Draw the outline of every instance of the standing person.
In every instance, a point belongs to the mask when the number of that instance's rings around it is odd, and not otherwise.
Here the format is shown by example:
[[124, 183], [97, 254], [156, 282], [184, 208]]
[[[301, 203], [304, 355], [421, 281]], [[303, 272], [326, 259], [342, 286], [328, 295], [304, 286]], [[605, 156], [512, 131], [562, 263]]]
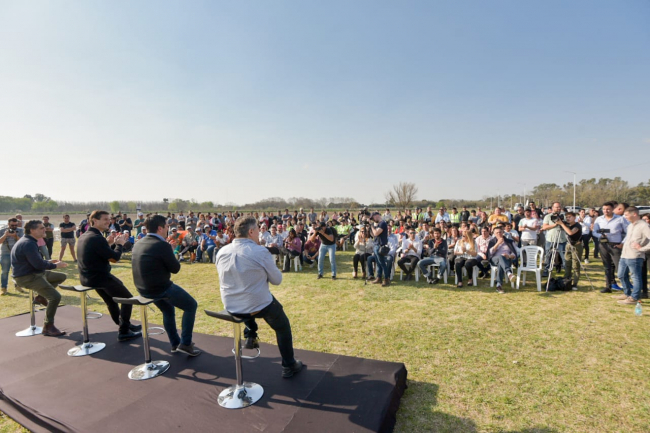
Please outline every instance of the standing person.
[[627, 227], [627, 233], [624, 242], [619, 263], [618, 276], [624, 289], [624, 294], [619, 297], [619, 303], [624, 304], [636, 304], [642, 297], [642, 275], [643, 264], [646, 259], [646, 253], [650, 251], [650, 226], [640, 218], [638, 208], [631, 206], [625, 208], [624, 214], [626, 219], [629, 223]]
[[[448, 243], [442, 239], [441, 232], [439, 228], [436, 227], [432, 229], [433, 237], [428, 242], [428, 246], [427, 250], [428, 256], [420, 261], [419, 261], [418, 265], [422, 274], [423, 274], [429, 284], [437, 284], [444, 275], [447, 268]], [[429, 266], [434, 264], [439, 265], [437, 277], [428, 271]]]
[[245, 348], [250, 349], [259, 347], [257, 318], [262, 319], [275, 331], [278, 346], [282, 360], [282, 377], [289, 378], [300, 372], [303, 366], [302, 362], [295, 359], [294, 354], [291, 326], [282, 306], [269, 291], [269, 284], [278, 285], [282, 282], [282, 274], [278, 269], [266, 249], [258, 244], [259, 231], [255, 217], [242, 217], [237, 220], [234, 227], [236, 239], [218, 252], [216, 267], [219, 275], [221, 296], [225, 309], [234, 316], [245, 320]]
[[589, 251], [590, 253], [589, 242], [592, 237], [591, 228], [593, 222], [591, 216], [587, 215], [585, 209], [581, 209], [579, 212], [579, 217], [577, 220], [581, 226], [582, 240], [581, 238], [584, 254], [584, 263], [589, 265]]
[[598, 260], [600, 253], [599, 240], [594, 234], [594, 225], [596, 220], [601, 214], [594, 208], [589, 210], [589, 215], [591, 219], [591, 224], [590, 229], [591, 233], [591, 237], [594, 243], [594, 247], [593, 258]]
[[462, 222], [469, 223], [469, 221], [470, 215], [471, 215], [466, 206], [463, 206], [463, 210], [460, 213], [460, 220], [462, 224]]
[[[16, 218], [10, 218], [8, 221], [8, 225], [5, 229], [0, 229], [0, 260], [2, 271], [1, 275], [0, 294], [7, 295], [9, 274], [11, 268], [11, 252], [17, 242], [22, 238], [24, 233], [23, 229], [19, 227], [19, 220]], [[16, 286], [16, 291], [20, 293], [25, 293], [20, 287]]]
[[85, 233], [88, 230], [90, 226], [89, 218], [91, 213], [87, 213], [85, 218], [80, 223], [78, 227], [78, 237]]
[[[79, 239], [78, 251], [79, 259], [78, 265], [80, 282], [87, 287], [93, 287], [104, 301], [115, 324], [119, 326], [117, 341], [127, 341], [139, 337], [141, 333], [141, 325], [131, 325], [132, 304], [118, 304], [113, 300], [114, 297], [129, 298], [133, 296], [120, 280], [111, 274], [111, 266], [109, 261], [116, 262], [120, 260], [124, 245], [129, 239], [127, 231], [123, 234], [112, 232], [106, 239], [102, 233], [107, 231], [110, 224], [109, 212], [101, 210], [94, 210], [90, 216], [90, 228]], [[115, 243], [115, 249], [110, 248]]]
[[564, 278], [572, 282], [572, 290], [578, 290], [578, 284], [580, 277], [580, 267], [582, 259], [583, 248], [582, 241], [582, 228], [580, 223], [576, 222], [576, 214], [572, 212], [565, 213], [566, 223], [560, 219], [558, 222], [567, 235], [568, 242], [570, 245], [565, 253], [566, 261]]
[[136, 238], [141, 234], [145, 219], [143, 214], [144, 213], [140, 212], [137, 214], [137, 218], [134, 223], [134, 227], [136, 230]]
[[61, 299], [60, 293], [56, 290], [57, 286], [66, 280], [66, 274], [51, 271], [54, 269], [67, 267], [65, 262], [50, 262], [43, 260], [37, 246], [38, 239], [42, 239], [45, 234], [45, 228], [40, 220], [32, 220], [25, 223], [25, 235], [14, 246], [11, 251], [11, 263], [13, 267], [13, 277], [20, 286], [35, 291], [38, 295], [34, 301], [46, 306], [43, 330], [43, 335], [55, 337], [65, 335], [65, 332], [61, 331], [55, 327], [54, 322], [56, 312]]
[[[565, 254], [567, 238], [565, 233], [559, 224], [560, 217], [560, 213], [562, 210], [561, 203], [555, 201], [552, 206], [552, 211], [547, 214], [543, 220], [542, 229], [545, 234], [545, 268], [542, 276], [547, 277], [555, 264], [551, 262], [552, 250], [554, 245], [557, 244], [557, 254], [559, 254], [564, 268], [566, 264]], [[552, 221], [556, 218], [555, 222]]]
[[177, 216], [178, 223], [181, 229], [182, 230], [186, 230], [185, 223], [186, 218], [183, 213], [183, 211], [180, 211], [178, 217]]
[[67, 213], [64, 217], [64, 221], [59, 225], [61, 234], [61, 249], [59, 257], [59, 261], [62, 261], [67, 245], [68, 246], [74, 262], [77, 262], [75, 251], [75, 236], [76, 224], [70, 221], [70, 217]]
[[50, 258], [52, 257], [53, 246], [54, 238], [54, 232], [53, 234], [54, 226], [49, 221], [49, 216], [43, 216], [43, 224], [45, 228], [45, 238], [44, 238], [47, 250]]
[[594, 223], [593, 236], [598, 238], [600, 254], [605, 270], [606, 278], [606, 286], [600, 293], [611, 293], [612, 289], [617, 290], [623, 290], [616, 284], [615, 277], [618, 273], [618, 268], [623, 246], [623, 241], [628, 223], [626, 219], [613, 213], [615, 205], [611, 202], [606, 202], [602, 207], [603, 215], [597, 218]]
[[326, 222], [322, 222], [316, 226], [314, 232], [310, 235], [310, 240], [315, 241], [316, 237], [320, 238], [321, 244], [319, 251], [318, 264], [318, 279], [323, 278], [324, 266], [324, 260], [327, 253], [329, 255], [332, 277], [334, 281], [336, 278], [336, 233], [334, 229], [327, 226]]
[[[164, 237], [167, 233], [166, 220], [164, 216], [156, 215], [146, 219], [145, 225], [149, 234], [135, 244], [133, 251], [132, 264], [133, 279], [138, 292], [145, 297], [155, 299], [154, 304], [161, 310], [163, 317], [163, 324], [171, 345], [171, 353], [180, 352], [193, 357], [203, 353], [192, 343], [192, 338], [196, 312], [198, 306], [196, 300], [181, 287], [173, 283], [170, 278], [172, 274], [177, 274], [181, 267], [175, 256], [171, 245], [167, 243]], [[177, 330], [175, 308], [183, 310], [181, 334], [180, 338]]]

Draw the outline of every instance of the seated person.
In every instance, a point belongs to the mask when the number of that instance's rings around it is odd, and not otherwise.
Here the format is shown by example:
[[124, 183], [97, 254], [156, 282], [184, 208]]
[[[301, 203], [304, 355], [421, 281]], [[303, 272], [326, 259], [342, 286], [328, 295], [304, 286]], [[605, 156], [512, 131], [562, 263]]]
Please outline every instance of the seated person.
[[125, 244], [124, 242], [123, 248], [123, 252], [130, 252], [132, 249], [135, 242], [135, 237], [131, 236], [129, 231], [124, 229], [123, 233], [126, 237]]
[[280, 259], [283, 264], [283, 272], [289, 272], [291, 267], [291, 260], [295, 257], [299, 257], [301, 253], [302, 247], [302, 241], [297, 235], [296, 231], [292, 228], [289, 232], [289, 236], [284, 241], [284, 246], [280, 248]]
[[312, 265], [318, 260], [319, 251], [321, 244], [320, 238], [317, 237], [313, 239], [307, 239], [304, 245], [303, 256], [303, 262]]
[[[400, 242], [397, 234], [388, 232], [387, 243], [389, 247], [389, 252], [386, 258], [386, 270], [391, 274], [392, 272]], [[374, 279], [374, 270], [376, 266], [376, 258], [374, 254], [367, 258], [367, 267], [368, 279], [369, 281]], [[379, 279], [384, 278], [383, 269], [379, 266], [377, 269], [377, 274]], [[385, 278], [390, 279], [393, 275], [387, 275]]]
[[180, 252], [182, 240], [183, 238], [179, 232], [178, 233], [177, 227], [174, 227], [170, 229], [170, 234], [167, 236], [166, 241], [171, 245], [174, 250], [174, 254], [176, 255]]
[[519, 244], [520, 237], [518, 232], [517, 231], [513, 229], [513, 224], [509, 222], [505, 224], [504, 236], [514, 241], [515, 245]]
[[209, 225], [203, 225], [203, 230], [201, 233], [200, 227], [197, 227], [196, 231], [201, 235], [201, 240], [197, 249], [197, 261], [201, 261], [204, 253], [207, 253], [210, 262], [213, 262], [214, 256], [214, 251], [216, 247], [215, 239], [217, 232], [211, 229]]
[[217, 255], [216, 267], [219, 275], [221, 296], [225, 309], [234, 316], [245, 319], [245, 348], [250, 349], [259, 347], [257, 318], [262, 319], [276, 332], [277, 343], [282, 359], [282, 377], [289, 378], [300, 372], [303, 366], [302, 362], [294, 358], [291, 325], [281, 305], [270, 292], [269, 283], [279, 285], [282, 281], [282, 273], [277, 269], [272, 257], [265, 248], [259, 245], [259, 231], [255, 217], [239, 217], [234, 226], [236, 237], [232, 243], [221, 249]]
[[512, 272], [512, 263], [517, 257], [517, 251], [514, 241], [505, 236], [503, 228], [498, 226], [493, 230], [494, 236], [489, 242], [487, 252], [487, 256], [490, 262], [493, 266], [498, 267], [498, 274], [496, 280], [496, 289], [498, 293], [504, 293], [502, 286], [504, 279], [506, 275], [511, 283], [516, 278]]
[[496, 207], [493, 214], [488, 218], [488, 225], [492, 226], [498, 223], [506, 224], [509, 221], [507, 215], [503, 214], [500, 208]]
[[489, 269], [489, 265], [487, 256], [487, 252], [489, 241], [493, 238], [490, 234], [490, 229], [487, 227], [483, 227], [481, 230], [481, 235], [475, 238], [475, 242], [476, 240], [477, 257], [476, 257], [479, 261], [477, 265], [480, 271], [479, 278], [487, 278], [488, 273]]
[[141, 232], [137, 235], [136, 240], [139, 240], [143, 238], [147, 235], [147, 231], [145, 226], [141, 227]]
[[262, 223], [260, 227], [259, 244], [263, 246], [266, 246], [267, 241], [270, 235], [266, 224]]
[[461, 240], [457, 242], [454, 252], [455, 258], [455, 271], [458, 281], [458, 288], [463, 288], [463, 267], [466, 269], [468, 277], [468, 286], [472, 286], [473, 267], [479, 265], [477, 258], [477, 251], [476, 242], [473, 236], [473, 232], [470, 230], [466, 231]]
[[192, 228], [188, 226], [186, 233], [182, 241], [182, 248], [179, 254], [179, 261], [183, 261], [185, 259], [183, 257], [185, 253], [190, 253], [190, 263], [194, 263], [196, 260], [196, 251], [198, 247], [201, 238]]
[[[277, 227], [277, 233], [282, 239], [283, 242], [288, 236], [288, 231], [286, 231], [284, 225], [282, 224], [278, 224]], [[282, 242], [278, 244], [281, 246], [282, 244]]]
[[221, 229], [217, 229], [217, 233], [215, 239], [215, 251], [217, 251], [221, 248], [229, 243], [230, 239], [229, 235], [225, 233]]
[[280, 247], [284, 244], [284, 240], [277, 231], [276, 226], [271, 226], [269, 237], [266, 238], [266, 244], [265, 246], [269, 252], [273, 255], [280, 255]]
[[344, 218], [339, 219], [339, 224], [335, 228], [338, 234], [337, 239], [337, 246], [342, 249], [345, 242], [349, 239], [352, 229], [351, 224], [350, 226], [349, 222]]
[[[421, 272], [426, 278], [429, 284], [437, 284], [443, 276], [447, 266], [446, 258], [447, 260], [448, 243], [442, 239], [440, 228], [433, 228], [433, 238], [428, 243], [428, 247], [426, 250], [428, 257], [421, 260], [418, 264]], [[429, 274], [428, 267], [434, 264], [439, 265], [438, 271], [438, 275], [435, 277]]]
[[[197, 305], [196, 300], [182, 288], [171, 281], [170, 276], [179, 272], [181, 266], [174, 254], [171, 246], [163, 237], [166, 233], [166, 218], [160, 214], [146, 218], [145, 224], [149, 234], [135, 244], [133, 251], [132, 268], [134, 282], [139, 294], [147, 298], [157, 299], [154, 303], [162, 312], [164, 327], [170, 341], [172, 353], [180, 352], [192, 356], [198, 356], [202, 352], [192, 344], [192, 337]], [[181, 337], [179, 337], [176, 325], [175, 308], [183, 309]]]
[[[406, 281], [410, 280], [422, 253], [422, 244], [420, 240], [416, 235], [415, 229], [411, 228], [408, 232], [408, 236], [402, 240], [402, 246], [401, 257], [397, 262], [399, 267], [406, 275]], [[407, 263], [410, 265], [409, 268], [405, 268]]]
[[66, 262], [56, 261], [44, 261], [40, 253], [37, 244], [38, 239], [45, 237], [45, 228], [41, 220], [30, 220], [23, 225], [25, 235], [14, 244], [10, 255], [14, 278], [18, 286], [34, 291], [38, 294], [33, 302], [46, 306], [45, 318], [42, 334], [46, 336], [58, 337], [67, 334], [55, 327], [54, 320], [61, 298], [60, 294], [55, 287], [64, 282], [67, 278], [65, 274], [51, 271], [54, 269], [67, 267]]

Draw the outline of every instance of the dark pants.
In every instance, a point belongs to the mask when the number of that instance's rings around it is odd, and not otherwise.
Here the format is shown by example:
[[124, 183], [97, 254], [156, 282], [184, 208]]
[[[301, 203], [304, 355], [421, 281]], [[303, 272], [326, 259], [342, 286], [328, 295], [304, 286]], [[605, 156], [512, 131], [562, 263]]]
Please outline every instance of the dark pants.
[[604, 265], [606, 280], [606, 287], [609, 288], [615, 283], [615, 278], [618, 273], [618, 268], [622, 250], [619, 248], [614, 248], [612, 243], [600, 243], [599, 247], [601, 259]]
[[52, 256], [53, 246], [54, 238], [51, 238], [47, 239], [46, 237], [45, 241], [48, 253], [51, 258]]
[[[590, 249], [589, 246], [589, 242], [592, 236], [591, 234], [585, 234], [587, 235], [582, 235], [582, 240], [584, 255], [584, 259], [589, 259], [589, 253]], [[594, 254], [595, 256], [595, 252], [594, 250]]]
[[455, 272], [457, 276], [459, 282], [462, 282], [463, 276], [462, 270], [464, 266], [467, 271], [469, 281], [472, 281], [473, 271], [474, 266], [481, 268], [481, 265], [477, 259], [467, 259], [459, 257], [456, 257], [455, 262]]
[[269, 252], [273, 255], [279, 255], [280, 253], [280, 251], [278, 247], [266, 247]]
[[288, 318], [285, 313], [281, 304], [274, 298], [271, 303], [255, 315], [247, 314], [233, 314], [233, 316], [239, 317], [245, 319], [244, 323], [246, 327], [243, 334], [247, 338], [257, 338], [258, 326], [256, 322], [256, 318], [264, 319], [269, 326], [276, 332], [276, 337], [278, 346], [282, 359], [282, 367], [289, 367], [295, 364], [294, 352], [292, 339], [291, 326]]
[[308, 264], [310, 265], [317, 261], [318, 259], [318, 255], [317, 253], [313, 260], [308, 258], [306, 252], [304, 252], [302, 256], [303, 260], [303, 262]]
[[[397, 264], [400, 268], [406, 275], [410, 275], [411, 273], [415, 271], [417, 263], [418, 263], [419, 259], [417, 256], [411, 255], [407, 255], [398, 260]], [[407, 269], [405, 265], [407, 263], [409, 263], [409, 268]]]
[[300, 253], [299, 252], [282, 247], [280, 250], [283, 266], [283, 270], [286, 272], [290, 271], [291, 265], [291, 260], [296, 257], [300, 255]]
[[599, 258], [600, 250], [599, 246], [600, 244], [599, 238], [598, 238], [592, 235], [594, 234], [592, 232], [591, 237], [593, 239], [594, 245], [594, 252], [593, 256], [595, 259]]
[[106, 304], [112, 319], [119, 327], [119, 333], [129, 333], [130, 320], [132, 312], [132, 305], [124, 304], [118, 305], [113, 299], [113, 297], [130, 298], [133, 296], [120, 280], [112, 275], [110, 275], [106, 278], [98, 281], [93, 281], [93, 284], [86, 284], [82, 282], [84, 285], [95, 288], [99, 296], [103, 299]]
[[646, 254], [644, 261], [643, 261], [641, 278], [642, 284], [642, 292], [647, 298], [648, 292], [648, 262], [649, 258]]
[[367, 258], [371, 256], [372, 255], [368, 253], [360, 254], [355, 254], [353, 257], [353, 264], [354, 272], [357, 273], [359, 265], [359, 262], [361, 265], [363, 274], [365, 275], [366, 273], [366, 266]]
[[[191, 345], [196, 312], [198, 304], [195, 299], [182, 288], [173, 283], [164, 293], [157, 295], [154, 303], [160, 310], [163, 316], [163, 324], [172, 347], [176, 347], [181, 343], [187, 346]], [[181, 335], [179, 336], [176, 325], [175, 308], [180, 308], [183, 312], [181, 327]]]

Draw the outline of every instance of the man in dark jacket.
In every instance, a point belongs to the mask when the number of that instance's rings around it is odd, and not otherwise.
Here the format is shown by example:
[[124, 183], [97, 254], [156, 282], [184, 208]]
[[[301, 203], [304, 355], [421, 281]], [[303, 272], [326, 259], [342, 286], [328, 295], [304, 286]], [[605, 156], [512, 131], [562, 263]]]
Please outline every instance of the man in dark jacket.
[[[447, 264], [446, 262], [448, 250], [448, 245], [446, 241], [441, 238], [441, 229], [437, 227], [433, 229], [433, 239], [429, 240], [426, 250], [428, 257], [421, 260], [418, 264], [421, 272], [426, 278], [429, 284], [437, 284], [443, 276], [447, 268]], [[428, 267], [435, 264], [439, 266], [438, 273], [435, 277], [428, 272]]]
[[[163, 323], [172, 347], [172, 352], [181, 352], [191, 356], [201, 355], [201, 351], [192, 344], [192, 336], [197, 306], [196, 300], [182, 288], [171, 281], [170, 276], [179, 272], [181, 266], [174, 253], [172, 247], [165, 239], [167, 232], [166, 217], [159, 215], [146, 218], [145, 223], [148, 234], [136, 243], [133, 249], [132, 266], [133, 277], [138, 292], [145, 297], [155, 299], [155, 304], [161, 311], [163, 315]], [[175, 311], [176, 307], [183, 310], [181, 337], [179, 337], [176, 326]]]
[[493, 230], [494, 237], [489, 241], [487, 251], [487, 258], [492, 266], [498, 267], [498, 274], [496, 284], [496, 289], [498, 293], [504, 293], [502, 286], [504, 279], [506, 275], [511, 283], [516, 278], [512, 272], [512, 263], [517, 259], [517, 250], [515, 244], [511, 239], [504, 237], [504, 228], [498, 224]]
[[[84, 286], [93, 287], [102, 298], [107, 306], [112, 319], [119, 326], [118, 341], [127, 341], [139, 337], [141, 333], [141, 325], [132, 325], [130, 321], [132, 310], [132, 305], [124, 304], [120, 306], [114, 301], [113, 297], [129, 298], [133, 296], [120, 280], [111, 274], [111, 266], [109, 262], [117, 262], [121, 257], [123, 245], [129, 238], [125, 235], [112, 233], [107, 239], [101, 234], [108, 229], [111, 223], [108, 211], [96, 210], [90, 214], [90, 228], [79, 238], [77, 247], [80, 281]], [[112, 244], [116, 244], [115, 249], [110, 248]]]

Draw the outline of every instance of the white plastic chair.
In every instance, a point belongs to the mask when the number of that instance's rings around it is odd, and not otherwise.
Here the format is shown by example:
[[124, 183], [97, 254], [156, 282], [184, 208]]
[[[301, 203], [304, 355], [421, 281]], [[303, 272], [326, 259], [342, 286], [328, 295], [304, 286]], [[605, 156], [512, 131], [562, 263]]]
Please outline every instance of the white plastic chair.
[[[496, 278], [498, 271], [499, 268], [498, 267], [491, 264], [491, 278], [490, 287], [494, 287], [495, 286]], [[513, 282], [515, 281], [511, 282], [511, 286], [514, 290], [515, 287], [515, 283]]]
[[295, 272], [297, 272], [299, 271], [300, 263], [300, 256], [297, 256], [292, 259], [292, 260], [294, 263]]
[[[541, 292], [541, 275], [543, 264], [544, 249], [538, 246], [527, 246], [521, 249], [521, 257], [522, 265], [517, 270], [517, 281], [516, 288], [519, 289], [522, 281], [524, 286], [526, 282], [526, 272], [534, 272], [536, 276], [537, 290]], [[523, 271], [523, 282], [521, 277]], [[523, 261], [525, 255], [525, 264]]]
[[[428, 267], [430, 270], [429, 274], [432, 275], [437, 275], [435, 268], [439, 268], [441, 264], [434, 264], [436, 263], [429, 265]], [[443, 274], [444, 284], [448, 284], [448, 271], [449, 267], [447, 265]]]
[[[420, 274], [419, 269], [419, 265], [418, 267], [416, 263], [415, 268], [415, 278], [416, 282], [419, 282], [419, 278]], [[400, 267], [400, 279], [401, 281], [403, 277], [403, 273]], [[410, 265], [409, 266], [410, 268]]]
[[[477, 288], [477, 282], [478, 278], [479, 270], [477, 266], [473, 266], [473, 277], [472, 275], [473, 282], [473, 286]], [[463, 275], [463, 276], [467, 276], [467, 271], [464, 265], [462, 269]], [[458, 285], [458, 277], [456, 273], [455, 278], [455, 285]]]

